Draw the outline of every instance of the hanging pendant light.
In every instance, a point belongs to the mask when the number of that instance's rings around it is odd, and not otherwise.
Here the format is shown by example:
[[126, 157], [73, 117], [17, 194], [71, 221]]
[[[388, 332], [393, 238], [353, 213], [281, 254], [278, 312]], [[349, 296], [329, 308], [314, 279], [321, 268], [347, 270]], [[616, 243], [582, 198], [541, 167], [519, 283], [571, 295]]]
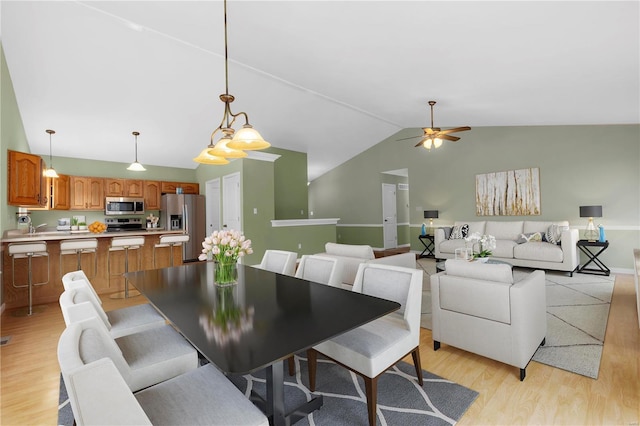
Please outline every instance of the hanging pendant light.
[[138, 162], [137, 155], [137, 138], [140, 133], [136, 131], [132, 132], [133, 136], [134, 134], [135, 144], [135, 160], [127, 169], [127, 170], [134, 171], [146, 171], [142, 164]]
[[[230, 105], [235, 99], [233, 95], [229, 94], [228, 63], [227, 7], [227, 1], [224, 0], [224, 38], [225, 60], [225, 93], [220, 95], [220, 100], [225, 104], [223, 116], [220, 125], [212, 132], [210, 144], [205, 149], [199, 156], [193, 159], [196, 162], [206, 164], [227, 164], [229, 160], [221, 161], [227, 158], [242, 158], [248, 156], [244, 150], [256, 150], [268, 148], [270, 145], [249, 123], [248, 115], [244, 112], [239, 112], [234, 114], [231, 110]], [[246, 122], [241, 129], [236, 132], [233, 127], [238, 116], [243, 116]], [[218, 142], [214, 144], [214, 137], [219, 132], [224, 134]]]
[[52, 178], [57, 178], [59, 177], [57, 173], [53, 167], [52, 156], [52, 134], [56, 134], [54, 130], [45, 130], [47, 131], [45, 132], [49, 134], [50, 150], [50, 156], [49, 168], [45, 170], [44, 175], [45, 177]]

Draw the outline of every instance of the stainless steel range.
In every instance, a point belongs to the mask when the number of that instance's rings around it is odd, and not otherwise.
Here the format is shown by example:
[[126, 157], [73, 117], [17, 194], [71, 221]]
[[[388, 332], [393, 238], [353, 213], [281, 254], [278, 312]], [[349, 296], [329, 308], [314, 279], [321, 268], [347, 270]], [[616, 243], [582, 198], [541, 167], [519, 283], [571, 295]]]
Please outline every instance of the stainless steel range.
[[106, 232], [120, 232], [135, 231], [139, 231], [143, 230], [142, 222], [142, 218], [105, 218], [105, 223], [107, 226]]

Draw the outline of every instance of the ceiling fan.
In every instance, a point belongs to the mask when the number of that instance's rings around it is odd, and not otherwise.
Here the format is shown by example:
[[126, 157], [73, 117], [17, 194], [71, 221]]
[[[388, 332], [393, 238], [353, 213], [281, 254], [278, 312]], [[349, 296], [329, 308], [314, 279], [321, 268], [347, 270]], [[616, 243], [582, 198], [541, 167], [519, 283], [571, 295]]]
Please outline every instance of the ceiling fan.
[[[438, 127], [434, 127], [433, 122], [433, 108], [437, 101], [429, 101], [431, 116], [431, 127], [426, 128], [422, 128], [424, 133], [419, 142], [415, 147], [422, 146], [426, 149], [437, 148], [441, 146], [444, 140], [452, 141], [453, 142], [457, 141], [461, 138], [450, 134], [453, 133], [463, 131], [471, 130], [472, 127], [466, 126], [443, 130]], [[415, 138], [420, 136], [414, 136], [409, 138], [399, 139], [400, 141]]]

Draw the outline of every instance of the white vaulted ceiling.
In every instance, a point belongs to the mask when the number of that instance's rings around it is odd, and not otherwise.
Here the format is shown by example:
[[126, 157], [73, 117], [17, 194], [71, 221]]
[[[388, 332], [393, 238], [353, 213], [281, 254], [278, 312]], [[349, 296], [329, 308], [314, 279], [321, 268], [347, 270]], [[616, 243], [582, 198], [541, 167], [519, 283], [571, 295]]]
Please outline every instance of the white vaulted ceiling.
[[[429, 126], [428, 100], [436, 100], [435, 123], [439, 127], [618, 124], [639, 122], [639, 5], [638, 1], [610, 2], [358, 1], [228, 1], [230, 93], [235, 96], [234, 111], [246, 111], [252, 123], [273, 146], [307, 153], [311, 180], [402, 129]], [[138, 157], [142, 164], [194, 168], [192, 160], [209, 142], [210, 134], [222, 118], [223, 105], [217, 96], [224, 92], [223, 4], [219, 1], [69, 1], [1, 1], [2, 42], [31, 152], [48, 154], [48, 127], [56, 130], [53, 155], [124, 162], [133, 161], [133, 130], [140, 131]], [[397, 142], [412, 147], [416, 141]]]

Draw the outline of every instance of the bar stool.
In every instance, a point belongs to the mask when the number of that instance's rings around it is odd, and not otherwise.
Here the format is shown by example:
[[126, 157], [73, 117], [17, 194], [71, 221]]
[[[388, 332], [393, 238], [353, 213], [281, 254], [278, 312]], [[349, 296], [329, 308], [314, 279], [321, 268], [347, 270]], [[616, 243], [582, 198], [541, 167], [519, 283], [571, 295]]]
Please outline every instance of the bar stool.
[[154, 263], [154, 268], [157, 268], [156, 263], [156, 248], [169, 247], [170, 251], [170, 267], [174, 267], [173, 254], [173, 246], [180, 246], [184, 243], [189, 241], [189, 234], [166, 234], [159, 237], [159, 243], [154, 245], [153, 257]]
[[[131, 237], [115, 237], [112, 239], [108, 254], [108, 266], [109, 280], [112, 275], [121, 275], [119, 274], [111, 274], [111, 262], [110, 260], [111, 252], [116, 251], [124, 251], [124, 273], [129, 272], [129, 250], [135, 250], [140, 249], [140, 247], [144, 245], [145, 237], [141, 236], [135, 236]], [[129, 291], [128, 279], [125, 276], [125, 288], [124, 292], [115, 293], [109, 297], [115, 299], [134, 297], [141, 294], [136, 290]], [[141, 257], [138, 253], [138, 271], [140, 268], [140, 261]]]
[[[14, 316], [31, 316], [32, 314], [44, 311], [44, 306], [33, 307], [33, 286], [43, 285], [49, 283], [49, 257], [47, 249], [47, 245], [45, 241], [35, 241], [28, 243], [12, 243], [8, 245], [8, 252], [12, 259], [12, 284], [14, 288], [28, 288], [28, 307], [14, 311]], [[47, 280], [43, 282], [34, 283], [32, 273], [32, 259], [35, 257], [47, 257]], [[28, 280], [27, 284], [16, 284], [15, 275], [15, 263], [16, 259], [23, 259], [26, 258], [28, 263]]]
[[91, 277], [95, 276], [97, 272], [97, 252], [98, 240], [95, 238], [87, 238], [89, 239], [65, 240], [60, 242], [60, 275], [63, 276], [63, 256], [74, 254], [77, 256], [77, 266], [76, 270], [82, 270], [82, 254], [88, 253], [89, 254], [93, 253], [94, 263], [93, 273]]

